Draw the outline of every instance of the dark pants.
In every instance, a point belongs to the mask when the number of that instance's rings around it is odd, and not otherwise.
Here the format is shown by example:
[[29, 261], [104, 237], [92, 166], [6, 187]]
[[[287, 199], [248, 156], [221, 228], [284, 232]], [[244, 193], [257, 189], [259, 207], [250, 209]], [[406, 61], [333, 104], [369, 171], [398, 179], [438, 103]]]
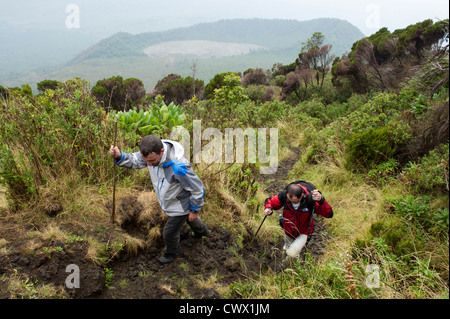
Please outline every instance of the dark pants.
[[169, 216], [167, 221], [163, 230], [163, 236], [165, 243], [165, 248], [164, 255], [168, 257], [178, 257], [180, 250], [180, 232], [181, 228], [186, 221], [191, 229], [197, 234], [202, 235], [207, 233], [208, 229], [205, 224], [201, 220], [199, 216], [196, 221], [190, 222], [188, 221], [189, 214], [181, 216]]

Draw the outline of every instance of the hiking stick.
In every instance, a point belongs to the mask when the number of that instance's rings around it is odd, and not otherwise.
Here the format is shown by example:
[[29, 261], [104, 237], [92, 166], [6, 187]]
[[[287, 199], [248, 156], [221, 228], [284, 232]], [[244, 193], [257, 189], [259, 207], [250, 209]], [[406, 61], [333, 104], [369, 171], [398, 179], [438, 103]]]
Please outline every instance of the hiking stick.
[[248, 245], [249, 246], [250, 246], [256, 237], [264, 222], [268, 215], [265, 215], [265, 216], [257, 231]]
[[[115, 220], [115, 199], [116, 181], [116, 165], [114, 161], [113, 166], [113, 196], [112, 211], [111, 220], [114, 224]], [[116, 120], [115, 127], [114, 138], [114, 142], [113, 147], [117, 146], [116, 145], [117, 133], [117, 122]]]
[[268, 215], [265, 215], [265, 216], [262, 222], [254, 236], [254, 239], [256, 237], [264, 222]]

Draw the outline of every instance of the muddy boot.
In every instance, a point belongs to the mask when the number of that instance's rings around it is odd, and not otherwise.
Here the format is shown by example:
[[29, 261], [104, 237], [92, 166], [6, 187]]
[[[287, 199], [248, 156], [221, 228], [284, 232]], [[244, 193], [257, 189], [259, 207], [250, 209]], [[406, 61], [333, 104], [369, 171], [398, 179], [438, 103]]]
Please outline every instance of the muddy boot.
[[157, 260], [160, 262], [160, 263], [164, 265], [164, 264], [168, 264], [172, 262], [177, 257], [172, 256], [168, 256], [164, 255], [162, 256]]
[[205, 232], [201, 233], [197, 233], [193, 231], [191, 231], [191, 237], [196, 239], [204, 237], [209, 237], [211, 233], [211, 230], [207, 229]]
[[212, 233], [202, 221], [200, 218], [197, 218], [196, 220], [192, 222], [188, 222], [189, 225], [191, 229], [192, 230], [191, 235], [193, 238], [198, 238], [207, 237]]

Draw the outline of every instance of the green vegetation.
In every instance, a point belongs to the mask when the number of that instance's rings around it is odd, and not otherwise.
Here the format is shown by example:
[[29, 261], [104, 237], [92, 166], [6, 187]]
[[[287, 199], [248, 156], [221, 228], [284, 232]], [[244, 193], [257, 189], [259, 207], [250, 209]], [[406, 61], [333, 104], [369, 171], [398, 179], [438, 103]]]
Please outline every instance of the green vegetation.
[[[197, 95], [200, 83], [176, 75], [166, 79], [180, 90], [187, 85], [189, 93], [181, 100], [155, 94], [138, 95], [130, 101], [131, 83], [141, 89], [141, 81], [114, 77], [100, 81], [91, 90], [85, 80], [77, 78], [62, 83], [42, 82], [40, 95], [33, 96], [25, 85], [20, 89], [1, 88], [0, 125], [0, 180], [6, 189], [8, 208], [0, 209], [0, 216], [5, 219], [13, 216], [18, 224], [72, 223], [90, 230], [82, 234], [65, 232], [57, 234], [58, 244], [46, 248], [45, 254], [59, 254], [63, 243], [80, 244], [82, 240], [89, 243], [89, 257], [104, 268], [105, 287], [119, 289], [114, 280], [117, 275], [109, 262], [124, 252], [135, 253], [150, 246], [146, 241], [123, 232], [113, 240], [100, 240], [108, 230], [101, 226], [109, 220], [108, 202], [113, 177], [112, 162], [108, 152], [114, 136], [114, 122], [119, 124], [118, 145], [125, 150], [133, 150], [143, 134], [155, 134], [168, 139], [173, 126], [182, 125], [192, 134], [192, 121], [201, 120], [204, 128], [241, 128], [276, 127], [279, 131], [279, 160], [290, 159], [294, 147], [300, 151], [293, 167], [277, 182], [281, 184], [297, 179], [309, 180], [322, 190], [334, 210], [334, 218], [325, 221], [331, 240], [326, 242], [321, 257], [315, 258], [307, 251], [305, 258], [279, 271], [269, 268], [221, 288], [221, 296], [233, 298], [422, 298], [433, 299], [448, 298], [449, 263], [448, 232], [449, 223], [448, 46], [439, 45], [449, 22], [430, 23], [426, 21], [391, 33], [384, 28], [370, 38], [358, 41], [349, 55], [334, 60], [331, 72], [317, 72], [331, 66], [329, 61], [316, 69], [314, 50], [324, 48], [319, 32], [306, 42], [298, 60], [288, 66], [278, 65], [271, 70], [251, 69], [242, 74], [231, 72], [219, 73], [204, 88], [204, 96]], [[205, 185], [208, 200], [202, 216], [212, 228], [231, 230], [235, 241], [227, 248], [237, 261], [224, 261], [231, 267], [242, 267], [244, 256], [238, 252], [244, 247], [246, 232], [261, 225], [260, 204], [271, 194], [265, 193], [257, 163], [207, 165], [203, 163], [194, 165]], [[13, 273], [8, 280], [10, 294], [19, 297], [62, 297], [60, 291], [52, 286], [51, 293], [39, 294], [37, 283]], [[117, 176], [119, 192], [124, 196], [142, 189], [143, 178], [139, 173], [123, 170]], [[257, 241], [268, 243], [282, 239], [277, 220], [268, 218]], [[404, 54], [406, 45], [411, 43], [413, 34], [425, 40], [414, 56]], [[185, 281], [181, 281], [175, 293], [170, 286], [166, 289], [179, 297], [189, 297]], [[207, 281], [204, 273], [196, 279], [206, 288], [217, 284], [217, 273]], [[393, 74], [386, 63], [395, 63], [403, 71]], [[7, 243], [0, 238], [0, 254], [8, 254]], [[55, 240], [48, 231], [34, 236]], [[188, 272], [191, 265], [185, 261], [180, 266], [183, 271]], [[386, 44], [396, 42], [395, 51], [387, 51]], [[50, 206], [56, 202], [62, 206], [60, 211]], [[357, 60], [375, 56], [365, 64]], [[129, 287], [133, 283], [122, 281], [120, 286]], [[140, 277], [150, 279], [155, 276], [142, 273]], [[379, 60], [388, 53], [390, 62]], [[189, 87], [196, 85], [196, 95]], [[259, 258], [267, 258], [265, 251]]]
[[157, 102], [149, 107], [148, 111], [141, 110], [137, 111], [133, 109], [126, 112], [121, 111], [117, 113], [116, 117], [118, 123], [118, 127], [126, 133], [137, 133], [142, 137], [146, 135], [152, 134], [160, 136], [167, 136], [176, 126], [180, 126], [184, 124], [185, 115], [182, 108], [177, 106], [172, 102], [167, 106], [163, 100], [162, 102], [162, 97], [157, 98]]

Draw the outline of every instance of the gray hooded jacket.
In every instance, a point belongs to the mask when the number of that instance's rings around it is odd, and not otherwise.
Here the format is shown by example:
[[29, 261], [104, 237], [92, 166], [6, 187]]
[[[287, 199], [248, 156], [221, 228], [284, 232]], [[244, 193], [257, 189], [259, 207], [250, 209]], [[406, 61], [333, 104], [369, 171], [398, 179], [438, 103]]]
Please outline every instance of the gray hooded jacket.
[[134, 169], [148, 168], [153, 186], [162, 209], [168, 216], [179, 216], [187, 214], [191, 211], [200, 211], [204, 203], [203, 199], [205, 194], [204, 186], [198, 175], [194, 173], [189, 161], [184, 158], [184, 149], [179, 142], [167, 140], [162, 140], [165, 151], [158, 166], [148, 166], [140, 152], [132, 153], [122, 153], [121, 159], [116, 159], [115, 163], [119, 166]]

